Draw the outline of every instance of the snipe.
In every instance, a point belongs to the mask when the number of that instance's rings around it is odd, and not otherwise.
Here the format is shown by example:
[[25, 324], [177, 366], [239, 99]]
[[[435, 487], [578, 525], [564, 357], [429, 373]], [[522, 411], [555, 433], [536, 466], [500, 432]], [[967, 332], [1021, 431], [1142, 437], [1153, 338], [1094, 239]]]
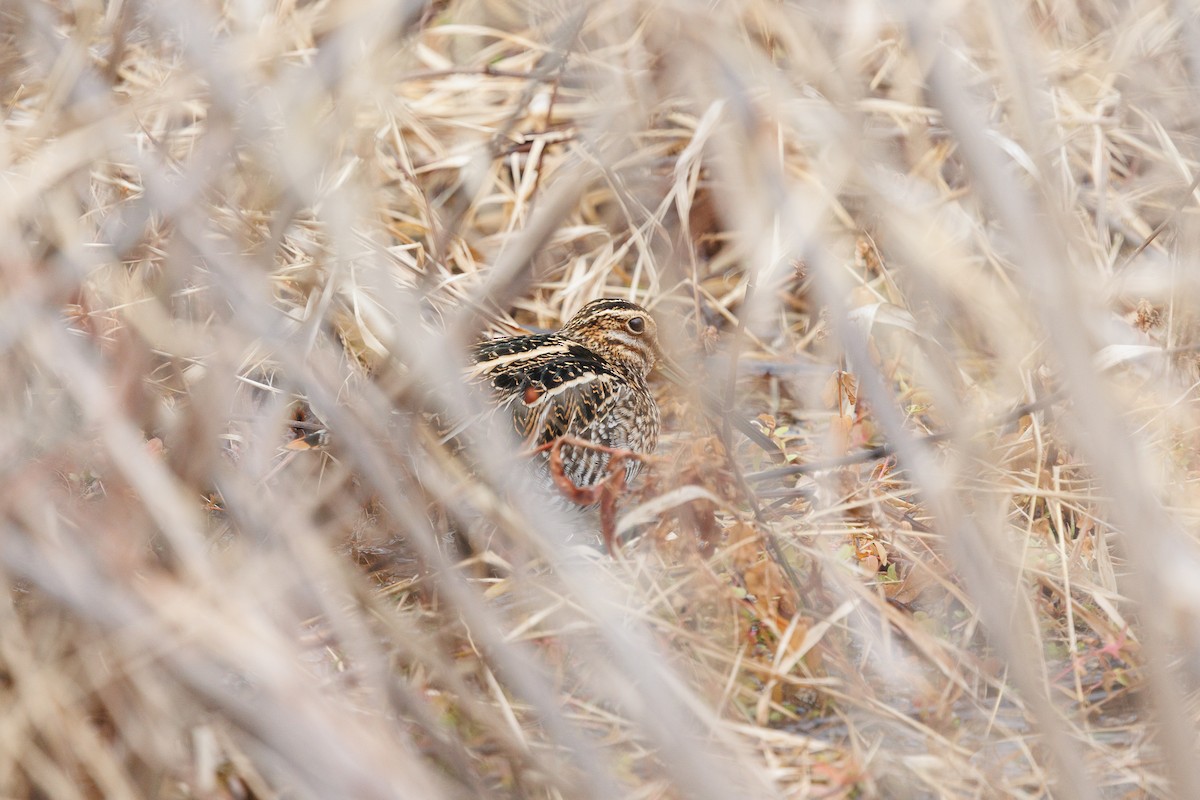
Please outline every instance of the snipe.
[[589, 302], [556, 333], [517, 336], [484, 342], [473, 347], [470, 378], [485, 383], [499, 409], [511, 416], [516, 431], [530, 449], [539, 452], [538, 475], [550, 490], [578, 505], [602, 504], [606, 498], [594, 491], [610, 478], [610, 463], [616, 471], [624, 467], [623, 483], [636, 477], [642, 463], [628, 454], [651, 454], [657, 443], [660, 424], [659, 410], [647, 386], [646, 377], [656, 362], [658, 328], [646, 309], [634, 303], [614, 298]]

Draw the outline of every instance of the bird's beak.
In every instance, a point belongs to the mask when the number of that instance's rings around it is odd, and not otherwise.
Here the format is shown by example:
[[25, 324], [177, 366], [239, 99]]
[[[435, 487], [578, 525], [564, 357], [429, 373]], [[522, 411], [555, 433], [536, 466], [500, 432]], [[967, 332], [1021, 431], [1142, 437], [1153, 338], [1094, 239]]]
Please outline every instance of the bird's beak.
[[682, 368], [672, 359], [659, 349], [656, 355], [656, 365], [663, 375], [670, 381], [680, 387], [687, 387], [691, 385], [691, 382]]

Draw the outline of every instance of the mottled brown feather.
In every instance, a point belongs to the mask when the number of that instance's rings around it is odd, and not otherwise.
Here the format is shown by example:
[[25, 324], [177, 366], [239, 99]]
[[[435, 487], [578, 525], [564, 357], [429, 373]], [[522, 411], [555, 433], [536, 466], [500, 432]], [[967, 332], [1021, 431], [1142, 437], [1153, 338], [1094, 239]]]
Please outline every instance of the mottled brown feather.
[[[475, 365], [469, 372], [472, 379], [486, 384], [497, 408], [511, 415], [515, 431], [531, 449], [547, 445], [566, 435], [607, 447], [647, 454], [656, 448], [659, 429], [659, 411], [645, 381], [657, 352], [656, 326], [646, 310], [628, 301], [605, 299], [587, 304], [556, 333], [512, 337], [480, 343], [471, 351]], [[611, 454], [584, 447], [563, 446], [564, 472], [576, 486], [587, 487], [605, 479]], [[627, 479], [632, 479], [639, 471], [640, 461], [626, 460]], [[539, 463], [545, 481], [550, 483], [547, 459], [543, 453]]]

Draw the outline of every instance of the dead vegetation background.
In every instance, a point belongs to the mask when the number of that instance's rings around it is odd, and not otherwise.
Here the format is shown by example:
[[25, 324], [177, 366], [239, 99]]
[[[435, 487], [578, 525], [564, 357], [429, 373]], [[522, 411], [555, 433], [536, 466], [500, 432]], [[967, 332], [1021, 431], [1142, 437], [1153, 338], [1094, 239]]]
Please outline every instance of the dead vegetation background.
[[[1197, 469], [1197, 123], [1200, 22], [1190, 5], [1159, 2], [553, 2], [17, 0], [0, 6], [0, 365], [0, 526], [0, 796], [25, 798], [319, 798], [1200, 797], [1196, 734], [1200, 623]], [[691, 386], [657, 385], [668, 428], [654, 467], [625, 501], [618, 525], [629, 541], [616, 560], [563, 540], [563, 521], [527, 499], [518, 457], [494, 431], [470, 431], [456, 449], [441, 445], [438, 427], [479, 410], [457, 379], [464, 345], [483, 334], [555, 326], [591, 297], [627, 296], [651, 307]]]

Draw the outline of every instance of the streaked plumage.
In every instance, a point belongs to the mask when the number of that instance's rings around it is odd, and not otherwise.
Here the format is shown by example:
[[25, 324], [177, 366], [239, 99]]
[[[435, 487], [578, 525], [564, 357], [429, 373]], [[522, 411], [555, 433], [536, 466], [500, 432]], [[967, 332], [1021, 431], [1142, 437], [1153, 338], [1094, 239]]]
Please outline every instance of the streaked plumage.
[[[487, 386], [497, 407], [512, 417], [515, 430], [532, 450], [567, 435], [611, 448], [649, 455], [654, 450], [659, 435], [659, 411], [645, 380], [656, 360], [657, 328], [646, 310], [633, 303], [612, 298], [589, 302], [556, 333], [518, 336], [484, 342], [474, 347], [469, 376]], [[578, 487], [590, 487], [606, 479], [611, 455], [591, 448], [563, 445], [563, 473]], [[539, 455], [539, 474], [552, 486], [547, 455]], [[635, 477], [641, 465], [637, 459], [626, 460], [626, 479]]]

